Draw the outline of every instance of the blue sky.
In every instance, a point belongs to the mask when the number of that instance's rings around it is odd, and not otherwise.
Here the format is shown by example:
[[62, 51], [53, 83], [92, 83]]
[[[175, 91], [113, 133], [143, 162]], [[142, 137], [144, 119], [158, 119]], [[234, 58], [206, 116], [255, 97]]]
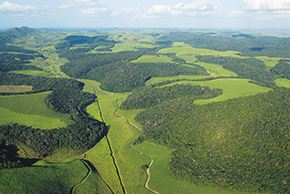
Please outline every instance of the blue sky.
[[112, 27], [147, 28], [208, 28], [231, 29], [290, 29], [290, 0], [141, 0], [60, 0], [8, 0], [0, 2], [0, 28], [5, 28], [25, 26], [36, 28], [105, 28]]

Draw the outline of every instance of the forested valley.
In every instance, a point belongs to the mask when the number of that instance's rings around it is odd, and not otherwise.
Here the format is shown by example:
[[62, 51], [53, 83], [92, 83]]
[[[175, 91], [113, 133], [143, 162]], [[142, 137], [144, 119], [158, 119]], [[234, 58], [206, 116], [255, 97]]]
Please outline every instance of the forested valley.
[[[80, 160], [88, 172], [79, 188], [85, 189], [75, 193], [83, 193], [100, 184], [95, 182], [96, 174], [101, 171], [103, 184], [113, 193], [131, 191], [145, 193], [150, 179], [149, 169], [153, 165], [151, 173], [156, 192], [165, 193], [171, 185], [162, 185], [158, 182], [161, 175], [180, 185], [180, 193], [188, 193], [182, 187], [200, 186], [200, 188], [215, 188], [220, 192], [279, 193], [290, 193], [290, 155], [289, 151], [290, 141], [289, 131], [290, 109], [290, 37], [258, 36], [240, 32], [211, 31], [207, 32], [187, 31], [135, 31], [122, 33], [114, 31], [89, 31], [85, 33], [65, 31], [35, 30], [25, 27], [0, 32], [0, 86], [23, 86], [32, 87], [31, 91], [0, 91], [0, 97], [25, 96], [47, 93], [42, 104], [52, 112], [68, 116], [71, 123], [64, 127], [42, 129], [13, 122], [0, 125], [0, 169], [12, 169], [33, 165], [34, 162], [60, 154], [56, 159], [83, 155]], [[28, 151], [34, 156], [31, 161], [19, 155], [19, 149]], [[76, 162], [76, 159], [63, 159], [62, 166]], [[157, 153], [157, 149], [171, 150], [166, 158], [161, 152]], [[145, 145], [142, 152], [133, 146]], [[47, 76], [38, 76], [35, 72], [46, 73]], [[94, 149], [91, 155], [86, 159], [89, 149]], [[164, 167], [165, 170], [155, 169], [154, 165]], [[283, 83], [285, 88], [278, 84], [278, 80]], [[146, 174], [148, 178], [144, 188]], [[199, 105], [200, 100], [205, 103]]]
[[[1, 54], [0, 67], [0, 85], [12, 85], [16, 86], [21, 85], [28, 86], [32, 86], [32, 91], [12, 93], [10, 92], [1, 92], [0, 95], [4, 96], [11, 95], [28, 95], [34, 93], [39, 93], [47, 91], [52, 91], [48, 96], [45, 102], [48, 107], [55, 111], [70, 115], [74, 123], [65, 128], [43, 130], [13, 123], [0, 126], [1, 154], [1, 168], [19, 167], [25, 165], [12, 161], [20, 159], [9, 158], [9, 149], [6, 149], [5, 145], [13, 145], [28, 148], [34, 152], [34, 155], [40, 158], [48, 156], [62, 150], [69, 152], [81, 153], [91, 148], [104, 137], [107, 132], [103, 123], [91, 117], [85, 112], [85, 108], [90, 104], [95, 102], [96, 96], [86, 92], [80, 91], [84, 88], [84, 83], [73, 79], [37, 76], [11, 73], [7, 71], [20, 70], [41, 70], [40, 68], [25, 64], [38, 57], [45, 57], [32, 49], [31, 51], [11, 46], [2, 47], [2, 52], [22, 52], [26, 54], [11, 54], [7, 53]], [[8, 41], [10, 36], [22, 36], [26, 35], [25, 30], [32, 34], [35, 30], [24, 28], [20, 28], [22, 33], [12, 35], [13, 30], [6, 33], [6, 39], [2, 38], [2, 41]]]

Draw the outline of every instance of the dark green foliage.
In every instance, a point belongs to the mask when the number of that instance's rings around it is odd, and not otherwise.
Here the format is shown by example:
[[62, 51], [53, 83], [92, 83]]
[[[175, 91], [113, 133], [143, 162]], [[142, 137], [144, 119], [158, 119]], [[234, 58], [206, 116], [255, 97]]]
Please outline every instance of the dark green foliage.
[[0, 126], [0, 138], [7, 141], [7, 143], [17, 145], [24, 145], [39, 154], [39, 157], [44, 157], [52, 154], [56, 151], [60, 149], [73, 150], [79, 152], [87, 150], [94, 146], [105, 134], [105, 129], [104, 131], [103, 126], [100, 122], [93, 119], [86, 118], [81, 121], [75, 123], [65, 128], [46, 130], [36, 129], [26, 126], [15, 124], [8, 125], [4, 125]]
[[279, 63], [274, 66], [271, 70], [272, 73], [277, 76], [277, 77], [282, 78], [290, 79], [290, 67], [289, 63], [290, 61], [284, 60], [280, 60]]
[[258, 59], [252, 58], [243, 59], [230, 57], [217, 57], [210, 55], [200, 55], [196, 58], [202, 62], [218, 64], [223, 66], [223, 68], [227, 69], [236, 73], [242, 78], [246, 78], [254, 80], [260, 82], [265, 83], [268, 85], [273, 86], [275, 85], [274, 81], [273, 83], [274, 77], [266, 67], [264, 63]]
[[59, 88], [81, 89], [82, 89], [84, 85], [83, 83], [76, 80], [69, 79], [65, 78], [54, 78], [39, 76], [35, 76], [19, 74], [10, 73], [0, 72], [0, 85], [20, 85], [33, 86], [33, 90], [38, 91], [48, 91], [53, 90]]
[[[255, 37], [255, 38], [250, 35], [245, 35], [241, 34], [244, 38], [226, 37], [228, 36], [199, 34], [187, 32], [172, 32], [158, 39], [161, 41], [184, 42], [196, 48], [203, 48], [221, 51], [226, 51], [230, 50], [235, 51], [239, 51], [244, 53], [240, 55], [247, 56], [260, 56], [277, 57], [281, 57], [290, 58], [290, 38], [265, 37]], [[254, 48], [264, 48], [259, 50], [253, 49]]]
[[202, 87], [198, 85], [193, 85], [187, 84], [189, 85], [175, 85], [171, 87], [153, 88], [152, 86], [148, 86], [140, 88], [133, 90], [131, 95], [129, 95], [125, 101], [123, 101], [120, 108], [125, 110], [143, 108], [148, 108], [169, 100], [186, 97], [185, 96], [189, 97], [193, 100], [200, 99], [206, 99], [215, 97], [222, 94], [222, 90], [218, 89], [211, 89], [208, 87]]
[[61, 67], [62, 71], [71, 76], [79, 78], [80, 77], [87, 76], [89, 72], [96, 68], [100, 67], [105, 65], [118, 63], [123, 62], [128, 62], [128, 61], [137, 59], [140, 55], [131, 53], [118, 53], [114, 54], [103, 54], [91, 55], [81, 54], [84, 56], [82, 56], [77, 59], [68, 58], [73, 61], [67, 63]]
[[21, 38], [27, 36], [25, 35], [36, 33], [36, 30], [26, 27], [22, 27], [20, 28], [15, 28], [7, 30], [3, 32], [0, 32], [0, 42], [8, 42], [12, 40], [14, 38]]
[[64, 113], [70, 114], [75, 123], [65, 128], [54, 129], [46, 130], [36, 129], [26, 126], [16, 124], [0, 125], [0, 140], [5, 141], [9, 144], [17, 145], [21, 146], [24, 145], [39, 154], [39, 157], [43, 157], [52, 154], [59, 149], [72, 150], [79, 152], [87, 150], [94, 146], [107, 132], [102, 122], [96, 120], [88, 116], [83, 109], [87, 106], [95, 101], [95, 95], [77, 90], [63, 88], [61, 89], [56, 89], [50, 94], [46, 100], [47, 105], [54, 110]]
[[81, 90], [75, 89], [62, 88], [60, 89], [56, 89], [47, 97], [46, 102], [47, 106], [56, 111], [59, 112], [66, 114], [79, 114], [80, 111], [88, 105], [95, 101], [96, 96], [93, 94], [85, 92], [79, 91]]
[[141, 86], [145, 85], [146, 81], [153, 77], [164, 77], [182, 75], [205, 75], [207, 74], [205, 69], [201, 67], [196, 65], [192, 65], [192, 68], [190, 67], [180, 65], [172, 63], [124, 63], [126, 64], [114, 63], [116, 64], [111, 64], [97, 68], [88, 74], [91, 77], [98, 77], [103, 80], [104, 80], [104, 84], [112, 87], [116, 86], [125, 88]]
[[290, 166], [289, 160], [290, 132], [289, 134], [290, 89], [281, 88], [274, 91], [254, 96], [245, 97], [199, 106], [194, 106], [192, 99], [174, 100], [157, 105], [137, 115], [136, 120], [144, 125], [142, 138], [148, 138], [160, 144], [176, 147], [178, 148], [173, 154], [170, 163], [170, 171], [173, 176], [187, 180], [198, 184], [207, 185], [216, 185], [221, 188], [228, 188], [253, 192], [290, 193], [289, 181]]
[[2, 144], [0, 141], [0, 169], [7, 168], [13, 168], [20, 167], [22, 166], [20, 162], [17, 162], [18, 158], [17, 149], [16, 150], [15, 146], [7, 146], [2, 139]]
[[[113, 53], [92, 55], [84, 54], [74, 55], [80, 57], [77, 59], [71, 57], [72, 61], [62, 66], [62, 71], [71, 76], [79, 78], [88, 78], [96, 80], [102, 83], [101, 88], [110, 91], [120, 92], [129, 91], [136, 87], [145, 85], [145, 82], [152, 77], [158, 77], [182, 75], [205, 75], [207, 74], [205, 69], [197, 65], [192, 64], [192, 68], [189, 67], [171, 63], [132, 63], [128, 62], [136, 59], [141, 56], [141, 53], [146, 53], [147, 54], [152, 52], [154, 53], [158, 51], [158, 48], [151, 49], [143, 49], [139, 52], [131, 52]], [[176, 61], [177, 60], [184, 63], [184, 61], [176, 57]], [[66, 54], [70, 56], [70, 50]]]
[[42, 69], [37, 67], [28, 65], [23, 65], [26, 63], [30, 63], [28, 62], [22, 61], [13, 59], [7, 60], [0, 58], [0, 72], [7, 72], [17, 70], [37, 70], [41, 71]]

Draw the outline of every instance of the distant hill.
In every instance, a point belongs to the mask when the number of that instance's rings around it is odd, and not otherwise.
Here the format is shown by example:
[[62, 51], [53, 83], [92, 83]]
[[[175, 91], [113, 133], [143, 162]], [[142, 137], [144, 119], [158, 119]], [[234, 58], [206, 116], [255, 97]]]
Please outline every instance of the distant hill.
[[12, 40], [12, 38], [20, 38], [24, 37], [29, 34], [34, 33], [38, 32], [37, 31], [33, 29], [29, 28], [25, 26], [24, 27], [18, 28], [14, 28], [1, 32], [0, 33], [0, 43], [6, 43]]

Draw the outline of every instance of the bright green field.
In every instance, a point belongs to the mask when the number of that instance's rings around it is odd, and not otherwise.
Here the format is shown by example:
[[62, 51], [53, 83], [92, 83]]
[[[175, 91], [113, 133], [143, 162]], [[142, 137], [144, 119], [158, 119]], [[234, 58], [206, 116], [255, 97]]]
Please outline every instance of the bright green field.
[[68, 125], [73, 123], [69, 115], [64, 114], [56, 112], [48, 108], [45, 104], [45, 99], [50, 92], [45, 92], [43, 93], [26, 95], [4, 96], [0, 96], [0, 110], [1, 108], [0, 115], [1, 115], [0, 124], [15, 123], [23, 124], [37, 128], [45, 129], [65, 127]]
[[10, 71], [10, 73], [13, 73], [24, 74], [38, 76], [48, 76], [52, 74], [43, 71], [29, 70], [17, 70], [15, 71]]
[[148, 185], [150, 188], [160, 193], [169, 194], [182, 194], [180, 193], [189, 194], [203, 194], [201, 193], [209, 194], [213, 194], [217, 193], [224, 194], [238, 194], [242, 192], [224, 190], [220, 190], [217, 188], [212, 188], [197, 186], [192, 184], [185, 181], [178, 180], [174, 178], [169, 174], [168, 169], [168, 161], [169, 163], [171, 153], [175, 150], [164, 147], [160, 146], [150, 142], [146, 141], [141, 144], [136, 145], [135, 147], [142, 152], [146, 154], [151, 156], [153, 160], [153, 163], [150, 169], [151, 180]]
[[[143, 187], [146, 180], [146, 174], [141, 167], [149, 164], [149, 159], [145, 156], [139, 154], [132, 149], [131, 149], [129, 145], [131, 141], [137, 138], [140, 134], [138, 130], [128, 124], [125, 118], [118, 117], [115, 113], [117, 106], [116, 101], [117, 99], [124, 100], [129, 93], [116, 93], [112, 94], [103, 92], [98, 89], [99, 83], [93, 81], [81, 80], [86, 83], [84, 91], [93, 92], [93, 87], [95, 87], [106, 124], [110, 126], [108, 136], [110, 140], [115, 158], [120, 172], [123, 183], [127, 192], [130, 193], [150, 193]], [[109, 148], [105, 138], [103, 138], [93, 149], [89, 151], [87, 158], [97, 169], [102, 177], [113, 189], [117, 193], [123, 193], [117, 177], [115, 167], [113, 166], [112, 159], [110, 156]]]
[[213, 102], [222, 101], [227, 100], [233, 98], [237, 98], [243, 96], [254, 95], [260, 93], [267, 92], [271, 90], [270, 88], [262, 87], [254, 84], [248, 83], [249, 79], [234, 79], [230, 78], [232, 79], [219, 79], [207, 81], [184, 81], [172, 83], [166, 86], [170, 86], [178, 84], [190, 84], [194, 85], [194, 84], [203, 86], [207, 86], [211, 88], [219, 88], [223, 90], [223, 94], [217, 97], [211, 99], [203, 100], [196, 100], [195, 103], [198, 104], [205, 104]]
[[137, 59], [138, 60], [130, 61], [133, 62], [145, 62], [160, 63], [158, 62], [163, 63], [173, 63], [172, 60], [172, 58], [162, 55], [158, 56], [150, 55], [142, 55], [142, 56]]
[[140, 48], [152, 48], [157, 47], [151, 44], [147, 44], [135, 43], [126, 42], [124, 43], [119, 43], [115, 45], [112, 49], [112, 52], [130, 51], [137, 51], [139, 47]]
[[275, 81], [277, 86], [281, 87], [285, 87], [290, 88], [290, 80], [283, 78], [279, 79], [278, 79]]
[[194, 63], [201, 66], [205, 68], [211, 75], [216, 77], [227, 76], [238, 76], [237, 74], [231, 71], [224, 69], [221, 65], [206, 63], [200, 62], [196, 62], [198, 63]]
[[171, 46], [173, 47], [163, 49], [158, 52], [159, 53], [176, 53], [176, 55], [182, 58], [181, 56], [194, 55], [215, 55], [224, 56], [235, 57], [239, 57], [239, 56], [235, 54], [240, 52], [236, 51], [228, 51], [224, 52], [207, 49], [194, 48], [187, 44], [185, 44], [182, 42], [173, 42], [175, 43]]
[[45, 193], [50, 193], [59, 194], [68, 193], [72, 186], [81, 181], [88, 171], [82, 162], [76, 162], [72, 163], [62, 164], [57, 165], [43, 166], [28, 167], [9, 169], [0, 169], [0, 194], [17, 194]]
[[265, 56], [257, 56], [259, 57], [254, 57], [261, 60], [266, 64], [264, 65], [266, 65], [270, 67], [274, 67], [279, 61], [279, 60], [283, 59], [288, 60], [290, 60], [289, 58], [272, 58]]

